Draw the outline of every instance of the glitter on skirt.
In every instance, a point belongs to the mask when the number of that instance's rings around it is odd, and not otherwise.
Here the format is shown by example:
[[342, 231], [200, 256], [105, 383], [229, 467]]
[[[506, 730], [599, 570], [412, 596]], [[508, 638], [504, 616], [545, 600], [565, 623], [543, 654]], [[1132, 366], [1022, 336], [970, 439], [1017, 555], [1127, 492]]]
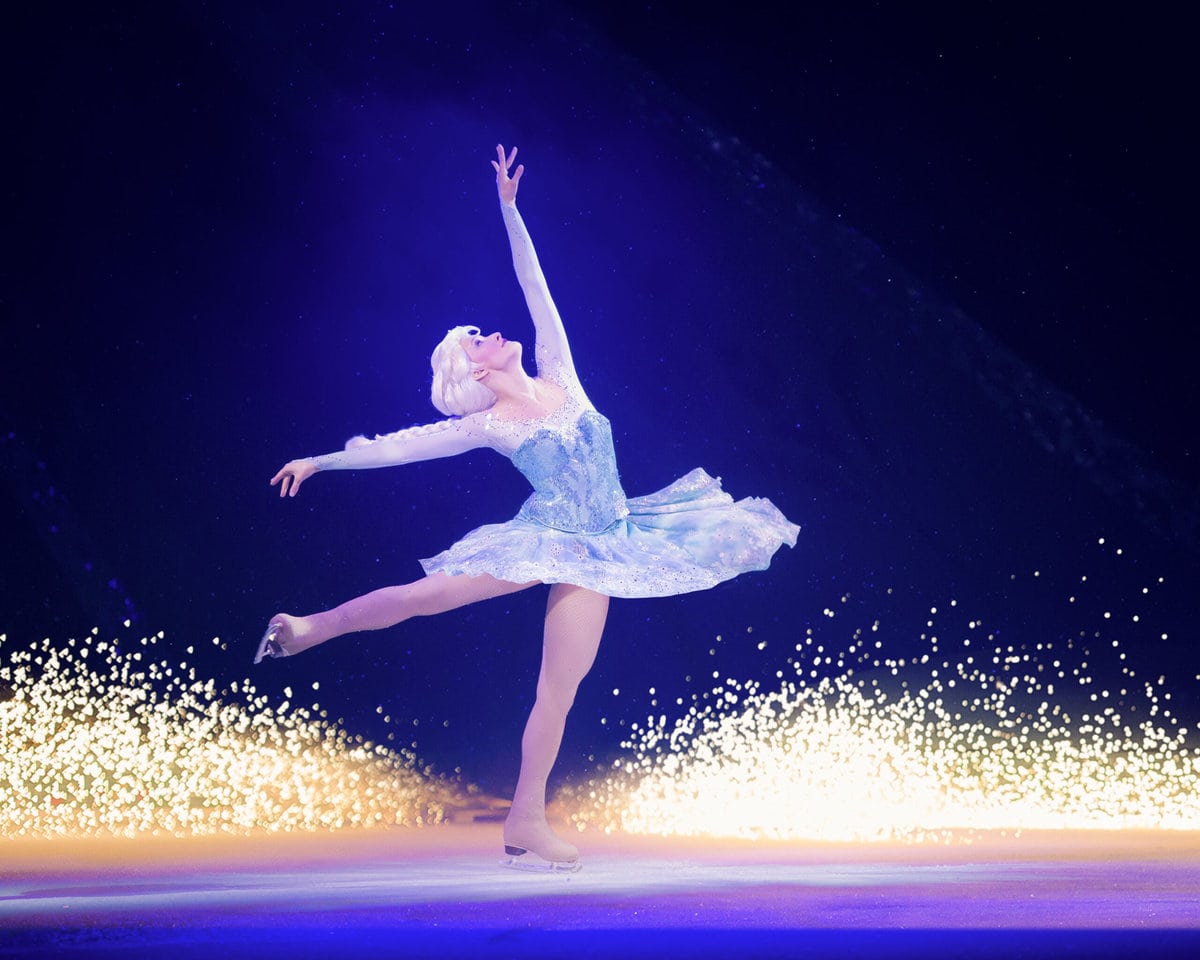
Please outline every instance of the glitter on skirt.
[[706, 589], [747, 571], [764, 569], [783, 542], [793, 547], [800, 527], [788, 521], [768, 499], [748, 498], [736, 502], [700, 467], [653, 494], [627, 499], [619, 483], [609, 420], [593, 409], [586, 409], [574, 421], [557, 419], [555, 428], [543, 427], [530, 434], [510, 456], [535, 489], [514, 520], [478, 527], [442, 553], [421, 562], [427, 573], [489, 575], [511, 582], [573, 583], [610, 596], [630, 598], [672, 595]]

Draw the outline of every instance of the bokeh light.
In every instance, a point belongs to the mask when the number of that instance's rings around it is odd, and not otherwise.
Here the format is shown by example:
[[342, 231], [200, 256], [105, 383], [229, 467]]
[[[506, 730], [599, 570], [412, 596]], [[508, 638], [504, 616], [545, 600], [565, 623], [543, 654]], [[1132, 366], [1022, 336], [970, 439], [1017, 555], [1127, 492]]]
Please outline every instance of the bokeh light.
[[[1200, 749], [1165, 675], [1144, 668], [1165, 636], [1156, 604], [1165, 582], [1101, 539], [1091, 573], [1061, 579], [1041, 568], [1026, 572], [1027, 609], [1007, 593], [1003, 613], [992, 617], [988, 601], [953, 597], [915, 606], [890, 587], [853, 599], [848, 593], [814, 604], [798, 636], [754, 629], [695, 648], [711, 665], [675, 690], [661, 677], [641, 695], [625, 686], [605, 686], [614, 709], [599, 719], [600, 737], [620, 735], [619, 753], [600, 770], [568, 775], [553, 807], [581, 831], [794, 841], [969, 841], [978, 834], [1032, 830], [1194, 830], [1200, 822]], [[46, 639], [22, 648], [0, 635], [0, 787], [4, 792], [0, 837], [186, 836], [427, 825], [502, 811], [504, 804], [457, 779], [438, 775], [390, 731], [369, 742], [317, 704], [318, 681], [268, 698], [243, 678], [221, 687], [188, 663], [199, 651], [168, 642], [163, 634], [135, 639], [127, 623], [125, 636], [104, 640], [98, 631], [62, 643]], [[1101, 565], [1108, 558], [1121, 558], [1115, 571]], [[386, 731], [392, 717], [376, 707]]]
[[326, 717], [319, 704], [299, 705], [293, 699], [272, 705], [245, 680], [220, 689], [167, 649], [162, 634], [137, 640], [103, 639], [96, 632], [58, 644], [48, 638], [21, 650], [0, 634], [0, 790], [0, 838], [235, 834], [438, 823], [454, 808], [470, 804], [470, 789], [421, 767], [413, 754], [359, 739]]
[[[981, 831], [1158, 829], [1195, 830], [1200, 823], [1200, 749], [1189, 744], [1190, 730], [1171, 712], [1172, 696], [1165, 676], [1136, 671], [1115, 631], [1113, 612], [1089, 596], [1094, 623], [1063, 637], [1034, 620], [1018, 641], [954, 599], [929, 607], [917, 623], [882, 630], [880, 619], [844, 628], [836, 605], [825, 606], [770, 679], [742, 679], [717, 669], [710, 674], [711, 686], [675, 700], [674, 712], [658, 711], [630, 726], [621, 755], [595, 777], [565, 790], [562, 799], [577, 827], [644, 834], [827, 841], [969, 841]], [[884, 635], [903, 637], [904, 654], [890, 653]], [[1142, 624], [1140, 613], [1122, 615], [1128, 624]], [[1074, 594], [1064, 604], [1079, 611]]]

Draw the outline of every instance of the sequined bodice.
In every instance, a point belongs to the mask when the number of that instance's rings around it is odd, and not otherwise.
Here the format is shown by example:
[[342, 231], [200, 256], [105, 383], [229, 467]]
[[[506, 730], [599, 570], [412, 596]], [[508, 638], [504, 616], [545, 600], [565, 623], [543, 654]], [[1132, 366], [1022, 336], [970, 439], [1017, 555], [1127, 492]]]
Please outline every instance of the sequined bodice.
[[626, 499], [619, 480], [610, 424], [606, 417], [593, 409], [587, 409], [572, 423], [539, 428], [529, 435], [511, 455], [512, 462], [530, 482], [535, 490], [522, 507], [520, 516], [566, 532], [594, 533], [602, 531], [627, 514]]

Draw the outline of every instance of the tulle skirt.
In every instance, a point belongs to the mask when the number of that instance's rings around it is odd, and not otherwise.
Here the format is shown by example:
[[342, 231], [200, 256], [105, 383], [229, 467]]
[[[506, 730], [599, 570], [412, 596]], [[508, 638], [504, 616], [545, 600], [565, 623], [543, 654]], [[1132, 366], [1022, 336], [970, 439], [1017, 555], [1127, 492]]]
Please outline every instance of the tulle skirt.
[[766, 498], [747, 498], [736, 502], [721, 487], [720, 481], [698, 468], [663, 489], [646, 496], [627, 498], [627, 514], [599, 533], [578, 533], [559, 530], [519, 516], [508, 522], [481, 526], [435, 557], [420, 561], [426, 572], [476, 576], [485, 573], [509, 582], [573, 583], [609, 596], [626, 598], [666, 596], [706, 589], [748, 571], [765, 569], [782, 543], [794, 547], [799, 529]]

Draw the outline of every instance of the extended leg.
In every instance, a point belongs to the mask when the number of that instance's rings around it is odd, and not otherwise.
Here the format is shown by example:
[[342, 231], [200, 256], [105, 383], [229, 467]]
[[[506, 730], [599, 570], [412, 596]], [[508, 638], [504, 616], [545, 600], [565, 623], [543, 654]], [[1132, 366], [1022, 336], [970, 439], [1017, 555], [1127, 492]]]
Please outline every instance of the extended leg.
[[549, 861], [573, 861], [578, 859], [578, 850], [551, 832], [546, 819], [545, 798], [548, 778], [559, 751], [567, 714], [573, 703], [578, 686], [594, 662], [606, 619], [609, 597], [569, 584], [554, 584], [550, 590], [545, 623], [542, 664], [538, 681], [536, 701], [523, 734], [521, 770], [510, 813], [504, 828], [504, 841], [507, 847], [532, 851]]
[[333, 609], [303, 617], [279, 614], [272, 618], [271, 624], [280, 626], [277, 642], [288, 655], [296, 654], [338, 636], [351, 632], [382, 629], [399, 623], [412, 617], [433, 615], [483, 600], [519, 591], [535, 585], [536, 581], [520, 584], [500, 580], [485, 574], [476, 577], [454, 576], [438, 573], [407, 584], [383, 588], [353, 599]]

